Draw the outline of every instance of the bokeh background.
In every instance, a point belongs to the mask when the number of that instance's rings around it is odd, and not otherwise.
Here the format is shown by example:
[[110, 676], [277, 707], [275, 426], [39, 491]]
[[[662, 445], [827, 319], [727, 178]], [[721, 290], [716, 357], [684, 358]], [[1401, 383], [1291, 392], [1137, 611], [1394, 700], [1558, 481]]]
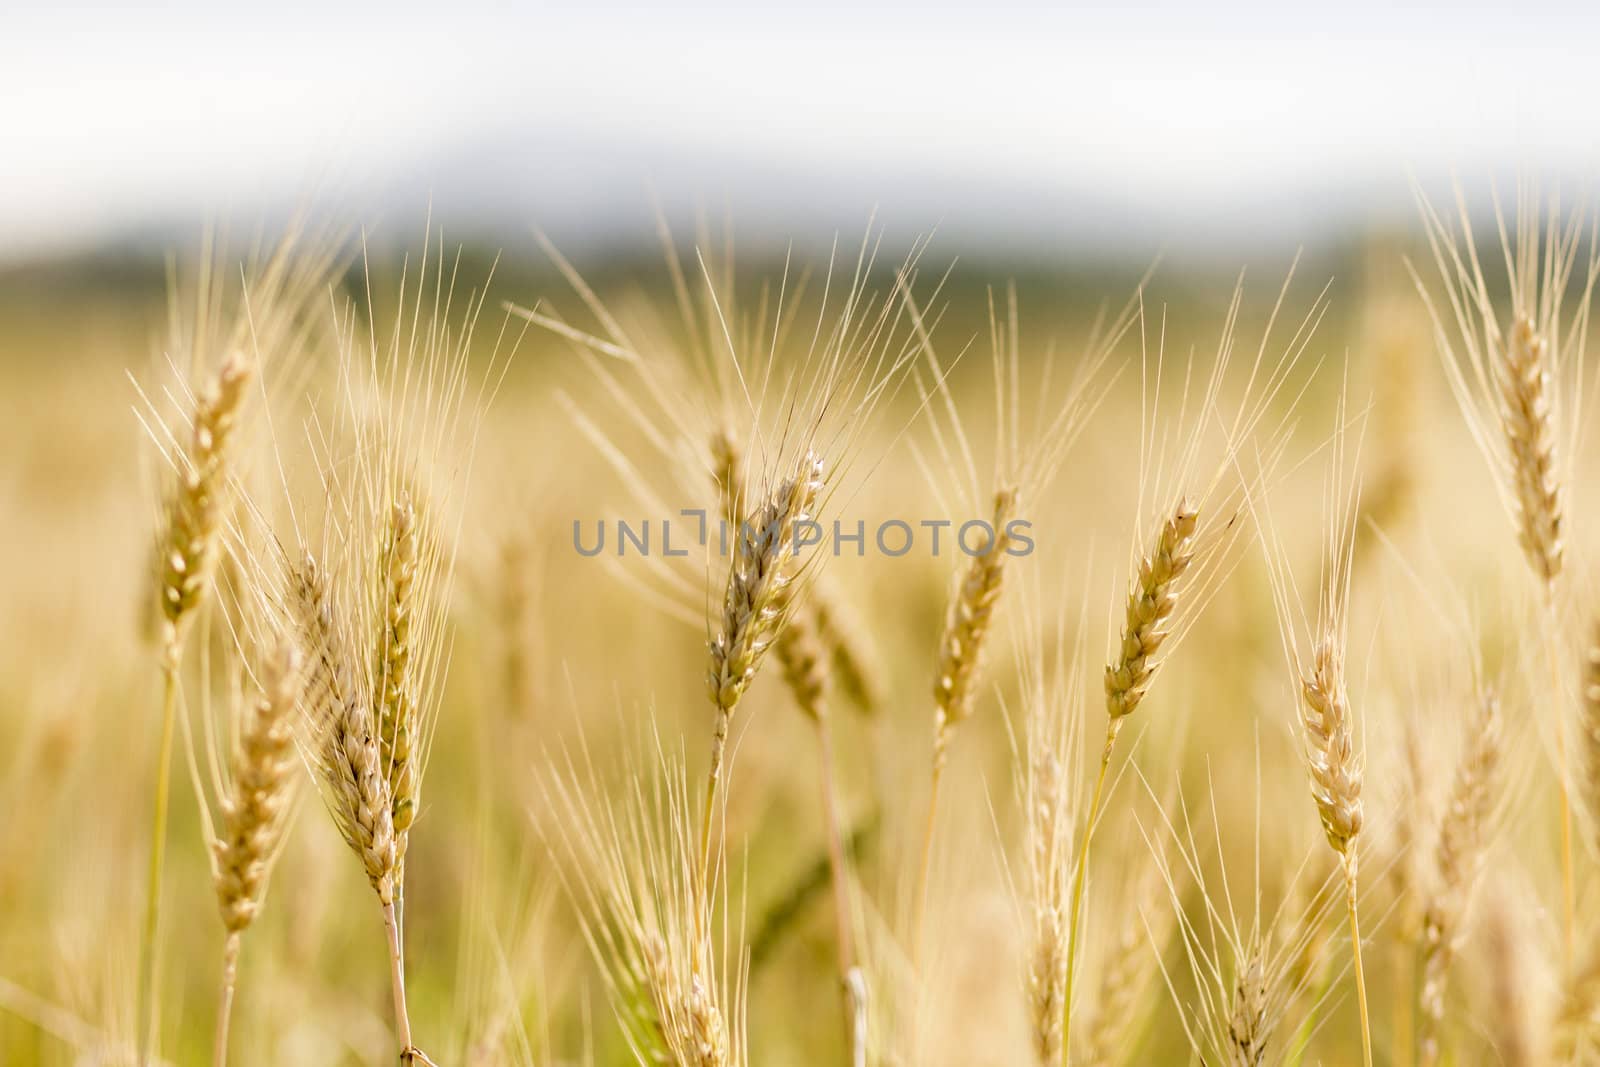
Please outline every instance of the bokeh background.
[[[891, 266], [925, 236], [924, 279], [948, 270], [937, 337], [942, 355], [974, 348], [950, 378], [975, 441], [990, 441], [989, 301], [1014, 287], [1025, 367], [1078, 353], [1098, 311], [1123, 305], [1149, 269], [1146, 355], [1163, 320], [1170, 353], [1214, 352], [1237, 278], [1247, 272], [1240, 336], [1251, 352], [1294, 259], [1284, 318], [1292, 328], [1327, 295], [1315, 340], [1272, 414], [1297, 425], [1291, 455], [1312, 456], [1331, 430], [1342, 385], [1367, 420], [1361, 468], [1403, 499], [1364, 551], [1356, 630], [1376, 803], [1403, 792], [1398, 717], [1441, 702], [1471, 654], [1421, 649], [1443, 624], [1481, 625], [1484, 659], [1514, 665], [1533, 604], [1505, 519], [1448, 393], [1403, 257], [1418, 253], [1417, 188], [1448, 205], [1454, 177], [1484, 227], [1491, 185], [1530, 175], [1580, 194], [1597, 161], [1591, 72], [1600, 12], [1566, 4], [1186, 4], [446, 4], [98, 5], [20, 2], [0, 18], [0, 766], [0, 1062], [20, 1064], [127, 1062], [158, 679], [139, 625], [158, 468], [135, 409], [183, 363], [169, 328], [211, 246], [226, 280], [295, 218], [344, 237], [348, 272], [330, 287], [328, 306], [392, 313], [403, 264], [444, 243], [468, 289], [494, 276], [475, 358], [484, 364], [508, 302], [598, 326], [535, 237], [542, 232], [628, 321], [672, 320], [661, 228], [695, 275], [695, 249], [750, 313], [785, 270], [881, 239], [875, 292], [891, 292]], [[450, 620], [457, 636], [408, 897], [414, 1024], [441, 1062], [627, 1063], [541, 835], [550, 755], [583, 741], [602, 753], [637, 748], [647, 720], [696, 768], [703, 757], [702, 631], [646, 602], [618, 575], [570, 562], [570, 518], [638, 506], [569, 412], [618, 415], [566, 340], [530, 330], [484, 420]], [[1183, 725], [1142, 734], [1108, 838], [1139, 858], [1169, 780], [1214, 799], [1222, 831], [1198, 827], [1205, 862], [1249, 884], [1253, 847], [1267, 853], [1264, 917], [1294, 895], [1320, 844], [1289, 729], [1287, 681], [1264, 572], [1248, 545], [1228, 587], [1199, 616], [1152, 709]], [[386, 973], [361, 877], [308, 797], [246, 955], [234, 1057], [238, 1063], [389, 1063]], [[753, 932], [777, 924], [750, 979], [751, 1063], [844, 1063], [834, 1012], [826, 902], [793, 895], [821, 856], [807, 732], [774, 679], [762, 679], [739, 751], [729, 826], [745, 883], [737, 907]], [[955, 762], [935, 904], [943, 937], [939, 1063], [1015, 1063], [1025, 1054], [1015, 882], [1016, 635], [998, 635], [980, 715]], [[891, 567], [841, 560], [836, 578], [874, 637], [890, 699], [880, 717], [842, 725], [842, 791], [850, 824], [871, 827], [861, 871], [891, 927], [924, 797], [932, 657], [951, 561], [916, 558]], [[1036, 514], [1046, 549], [1020, 581], [1033, 616], [1083, 617], [1088, 648], [1104, 643], [1143, 515], [1135, 483], [1141, 404], [1136, 333], [1113, 357], [1122, 372]], [[205, 1061], [220, 939], [187, 775], [177, 783], [169, 863], [163, 1048], [172, 1063]], [[928, 443], [906, 395], [862, 445], [876, 467], [852, 514], [923, 514], [939, 507], [913, 442]], [[1189, 968], [1170, 946], [1171, 990], [1156, 984], [1124, 1062], [1179, 1062]], [[1279, 488], [1291, 558], [1311, 582], [1320, 548], [1321, 466], [1287, 462]], [[1351, 1063], [1354, 1005], [1337, 988], [1308, 1062]], [[1550, 886], [1550, 819], [1509, 846], [1522, 862], [1510, 883]], [[1534, 770], [1549, 738], [1528, 726], [1514, 780], [1544, 806]], [[1488, 1055], [1480, 1029], [1467, 1024], [1466, 1056]], [[621, 419], [609, 431], [634, 449], [639, 428]], [[1530, 941], [1548, 933], [1546, 912], [1529, 909]], [[1454, 719], [1423, 726], [1455, 745]]]

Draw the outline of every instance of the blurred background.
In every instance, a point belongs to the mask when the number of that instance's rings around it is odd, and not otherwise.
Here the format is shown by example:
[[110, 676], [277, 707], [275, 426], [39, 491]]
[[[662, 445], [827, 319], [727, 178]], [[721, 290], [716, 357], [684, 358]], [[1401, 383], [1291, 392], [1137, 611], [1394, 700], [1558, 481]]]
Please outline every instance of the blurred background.
[[[367, 241], [314, 318], [378, 324], [399, 311], [401, 262], [461, 248], [460, 292], [496, 274], [470, 358], [488, 367], [506, 302], [542, 308], [590, 331], [604, 326], [539, 247], [544, 232], [638, 334], [677, 356], [711, 331], [706, 292], [739, 304], [755, 337], [790, 252], [819, 278], [835, 241], [848, 264], [870, 228], [884, 242], [869, 287], [882, 299], [900, 256], [929, 234], [921, 291], [954, 263], [938, 301], [940, 354], [972, 350], [950, 384], [988, 470], [991, 294], [1016, 285], [1025, 398], [1047, 353], [1079, 354], [1099, 309], [1121, 307], [1154, 262], [1146, 325], [1207, 372], [1242, 268], [1241, 363], [1253, 355], [1291, 259], [1302, 259], [1268, 350], [1275, 359], [1304, 318], [1318, 318], [1315, 340], [1267, 419], [1300, 422], [1290, 455], [1313, 456], [1333, 425], [1341, 381], [1372, 424], [1362, 465], [1392, 540], [1363, 542], [1366, 598], [1356, 612], [1362, 694], [1391, 742], [1416, 708], [1445, 709], [1419, 728], [1452, 754], [1459, 734], [1424, 637], [1527, 586], [1511, 533], [1438, 369], [1426, 316], [1401, 262], [1420, 237], [1413, 181], [1444, 206], [1456, 177], [1483, 227], [1492, 184], [1531, 175], [1581, 194], [1600, 157], [1593, 119], [1600, 8], [1564, 3], [1097, 3], [454, 3], [84, 4], [13, 0], [0, 11], [0, 515], [9, 549], [0, 564], [0, 1022], [0, 1063], [128, 1062], [158, 681], [140, 635], [161, 459], [133, 412], [145, 403], [181, 420], [186, 377], [216, 355], [186, 347], [205, 232], [218, 233], [219, 305], [238, 301], [239, 262], [299, 214]], [[694, 769], [704, 757], [703, 625], [676, 625], [564, 553], [573, 514], [639, 514], [639, 503], [557, 399], [595, 416], [629, 456], [680, 489], [566, 338], [530, 329], [485, 425], [451, 612], [457, 640], [407, 895], [408, 960], [421, 1043], [455, 1062], [628, 1063], [534, 822], [549, 800], [531, 769], [580, 736], [608, 756], [622, 717], [655, 722]], [[1252, 544], [1231, 585], [1194, 623], [1196, 654], [1175, 657], [1151, 711], [1186, 724], [1141, 742], [1140, 772], [1228, 783], [1217, 806], [1227, 835], [1202, 860], [1248, 877], [1252, 831], [1267, 844], [1270, 913], [1323, 847], [1301, 773], [1269, 585]], [[381, 941], [359, 872], [308, 798], [244, 960], [235, 1063], [392, 1063]], [[834, 1011], [829, 922], [815, 876], [819, 846], [808, 732], [775, 679], [762, 678], [729, 805], [751, 929], [768, 937], [748, 982], [753, 1063], [843, 1063], [843, 1035], [814, 1021]], [[945, 995], [972, 1010], [936, 1020], [934, 1064], [1019, 1063], [1026, 1057], [1015, 890], [1014, 728], [994, 690], [1017, 691], [1009, 629], [953, 769], [937, 880]], [[843, 805], [864, 846], [862, 883], [891, 927], [926, 784], [932, 660], [954, 565], [921, 557], [893, 567], [843, 560], [838, 583], [875, 638], [890, 699], [881, 719], [841, 715]], [[1136, 373], [1121, 373], [1037, 517], [1052, 535], [1022, 587], [1081, 616], [1091, 660], [1117, 623], [1130, 543], [1147, 531], [1132, 435], [1148, 409]], [[205, 1060], [220, 936], [192, 790], [180, 774], [170, 837], [163, 1049], [177, 1063]], [[866, 518], [926, 513], [934, 490], [898, 427], [914, 424], [909, 394], [863, 439], [882, 469], [857, 504]], [[1321, 467], [1291, 461], [1281, 482], [1288, 551], [1309, 586], [1323, 545]], [[1151, 981], [1140, 1002], [1150, 1023], [1122, 1044], [1124, 1062], [1178, 1062], [1189, 1046], [1172, 996]], [[1107, 856], [1148, 864], [1153, 789], [1126, 773]], [[1309, 1062], [1353, 1063], [1358, 1049], [1341, 957]], [[1513, 660], [1532, 608], [1484, 609], [1490, 663]], [[1552, 823], [1540, 810], [1515, 878], [1551, 889]], [[698, 324], [678, 320], [659, 231], [664, 221], [690, 273]], [[1373, 803], [1405, 790], [1398, 744], [1373, 747]], [[195, 717], [224, 703], [221, 684], [190, 664]], [[1138, 366], [1137, 330], [1109, 358], [1114, 372]], [[1467, 1063], [1490, 1055], [1465, 1011]], [[1188, 970], [1174, 940], [1165, 957], [1183, 994]], [[1489, 965], [1469, 995], [1493, 1004]]]
[[1528, 164], [1570, 177], [1594, 161], [1588, 64], [1600, 35], [1600, 14], [1581, 5], [1354, 1], [1329, 9], [1245, 0], [1072, 5], [909, 3], [452, 3], [216, 5], [187, 0], [140, 6], [10, 3], [0, 41], [0, 263], [161, 251], [203, 220], [275, 218], [310, 199], [374, 226], [410, 226], [428, 201], [445, 231], [520, 253], [536, 224], [565, 246], [629, 249], [652, 238], [653, 201], [676, 223], [698, 211], [731, 216], [746, 237], [778, 240], [860, 230], [873, 208], [895, 233], [940, 229], [942, 248], [1014, 259], [1105, 257], [1143, 262], [1157, 248], [1188, 255], [1345, 241], [1353, 230], [1410, 218], [1408, 171], [1427, 183], [1453, 171], [1468, 180]]

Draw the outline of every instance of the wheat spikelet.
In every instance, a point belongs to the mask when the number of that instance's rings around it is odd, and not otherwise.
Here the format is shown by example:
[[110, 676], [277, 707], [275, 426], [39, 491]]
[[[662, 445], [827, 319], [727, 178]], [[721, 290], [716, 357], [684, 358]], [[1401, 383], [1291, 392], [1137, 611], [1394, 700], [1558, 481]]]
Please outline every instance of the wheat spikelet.
[[[804, 609], [787, 612], [775, 642], [783, 676], [800, 710], [814, 721], [821, 717], [827, 680], [827, 667], [819, 629]], [[717, 484], [725, 523], [738, 523], [743, 515], [744, 477], [741, 453], [731, 432], [723, 428], [713, 435], [711, 445], [714, 479]], [[790, 519], [777, 519], [777, 552], [783, 553], [794, 522], [809, 518], [817, 486], [809, 486], [802, 491], [812, 497]], [[758, 537], [769, 533], [762, 521], [773, 521], [775, 510], [752, 517], [750, 525]], [[781, 590], [775, 597], [773, 617], [782, 616], [786, 598]], [[774, 577], [787, 585], [792, 576], [774, 572]], [[781, 486], [779, 493], [788, 508], [789, 491]], [[821, 467], [819, 463], [811, 466], [820, 485]], [[756, 569], [770, 564], [760, 562], [752, 552], [751, 559]], [[725, 633], [735, 629], [725, 616]], [[718, 667], [713, 659], [714, 685]], [[714, 697], [721, 700], [720, 691]]]
[[658, 935], [648, 933], [642, 940], [646, 992], [652, 1001], [647, 1019], [661, 1045], [644, 1049], [645, 1058], [682, 1067], [726, 1067], [729, 1061], [729, 1048], [726, 1026], [705, 979], [709, 965], [702, 959], [685, 970], [674, 965], [667, 943]]
[[783, 480], [762, 505], [752, 512], [738, 533], [727, 582], [720, 626], [710, 645], [709, 691], [718, 713], [718, 737], [725, 737], [729, 719], [785, 618], [794, 575], [787, 570], [794, 557], [794, 525], [810, 519], [822, 486], [823, 466], [820, 458], [808, 451], [795, 477]]
[[184, 626], [203, 597], [216, 558], [216, 542], [227, 505], [229, 483], [228, 460], [231, 441], [247, 388], [254, 377], [254, 364], [236, 350], [225, 359], [195, 406], [188, 444], [175, 459], [178, 480], [168, 504], [166, 530], [162, 542], [159, 595], [165, 623], [164, 642], [169, 656], [175, 657]]
[[412, 667], [412, 630], [419, 547], [418, 516], [409, 494], [402, 491], [392, 505], [379, 555], [382, 616], [376, 675], [380, 695], [378, 717], [381, 766], [391, 794], [391, 819], [394, 831], [397, 864], [402, 872], [410, 830], [417, 808], [419, 779], [413, 758], [418, 719], [416, 683]]
[[728, 722], [786, 618], [795, 574], [788, 568], [795, 555], [795, 524], [809, 521], [822, 487], [822, 462], [815, 453], [806, 453], [796, 476], [782, 481], [740, 527], [730, 565], [720, 624], [710, 644], [710, 666], [706, 684], [717, 713], [714, 756], [714, 778], [728, 733]]
[[1006, 486], [995, 493], [991, 518], [992, 538], [987, 551], [971, 557], [950, 604], [939, 643], [934, 695], [936, 710], [934, 758], [935, 774], [944, 764], [951, 732], [971, 714], [973, 691], [982, 662], [984, 645], [1002, 588], [1009, 539], [1007, 528], [1017, 511], [1017, 489]]
[[686, 1067], [725, 1067], [729, 1058], [727, 1033], [721, 1014], [709, 993], [701, 973], [692, 973], [689, 978], [688, 987], [683, 997], [683, 1007], [687, 1022], [684, 1035], [687, 1039], [682, 1057]]
[[1266, 970], [1258, 945], [1242, 964], [1234, 982], [1232, 1004], [1226, 1030], [1228, 1059], [1234, 1067], [1260, 1067], [1266, 1060], [1268, 1043], [1272, 1035], [1272, 1022], [1269, 1016], [1269, 995]]
[[1342, 856], [1347, 856], [1364, 823], [1361, 796], [1362, 770], [1354, 749], [1353, 721], [1346, 690], [1342, 639], [1326, 633], [1320, 637], [1312, 652], [1310, 668], [1301, 679], [1303, 741], [1312, 793], [1329, 845]]
[[218, 833], [209, 843], [213, 860], [213, 881], [226, 933], [214, 1045], [214, 1065], [225, 1065], [242, 932], [252, 923], [262, 903], [266, 885], [283, 836], [293, 798], [294, 726], [300, 691], [300, 654], [293, 644], [285, 641], [263, 667], [260, 697], [248, 713], [231, 757], [232, 781], [219, 803]]
[[1119, 650], [1105, 672], [1106, 708], [1112, 720], [1120, 720], [1135, 711], [1149, 689], [1157, 664], [1155, 658], [1169, 632], [1168, 627], [1176, 607], [1179, 581], [1193, 561], [1199, 514], [1181, 500], [1163, 523], [1151, 551], [1140, 561], [1138, 572], [1129, 591]]
[[1440, 825], [1435, 851], [1431, 896], [1424, 914], [1422, 938], [1422, 978], [1419, 1002], [1422, 1020], [1420, 1039], [1422, 1063], [1433, 1064], [1439, 1058], [1439, 1030], [1444, 1020], [1447, 979], [1462, 936], [1465, 916], [1484, 856], [1484, 848], [1495, 801], [1495, 780], [1502, 747], [1497, 701], [1493, 695], [1485, 695], [1477, 727], [1457, 769], [1449, 801]]
[[1519, 544], [1536, 574], [1546, 583], [1553, 582], [1563, 567], [1563, 518], [1555, 455], [1555, 435], [1549, 397], [1548, 342], [1526, 315], [1518, 315], [1496, 366], [1502, 428], [1509, 459]]
[[[790, 692], [795, 698], [795, 705], [813, 721], [822, 720], [822, 698], [827, 685], [827, 673], [819, 628], [804, 609], [791, 612], [778, 634], [778, 661]], [[723, 523], [738, 523], [744, 512], [744, 466], [738, 444], [729, 430], [723, 429], [713, 433], [709, 451], [712, 458], [712, 476], [717, 484], [717, 499], [722, 502]]]
[[1025, 800], [1029, 845], [1029, 875], [1033, 915], [1032, 943], [1027, 966], [1027, 1003], [1035, 1061], [1042, 1066], [1056, 1064], [1061, 1059], [1067, 963], [1067, 874], [1071, 843], [1071, 825], [1059, 752], [1043, 746], [1032, 757]]
[[261, 681], [261, 696], [248, 714], [231, 760], [233, 773], [230, 793], [221, 802], [219, 833], [211, 844], [215, 864], [214, 881], [225, 928], [232, 934], [249, 926], [259, 909], [272, 862], [283, 833], [290, 804], [294, 757], [294, 717], [300, 692], [301, 654], [293, 645], [285, 644], [266, 662]]
[[306, 662], [305, 697], [312, 720], [315, 763], [323, 778], [325, 802], [344, 841], [359, 859], [382, 906], [392, 907], [397, 856], [392, 816], [392, 797], [383, 770], [372, 708], [350, 661], [327, 583], [315, 559], [307, 554], [291, 574], [291, 604], [300, 633]]
[[[784, 674], [801, 710], [815, 719], [824, 684], [832, 674], [843, 693], [869, 714], [881, 701], [878, 675], [863, 635], [829, 588], [825, 574], [817, 574], [813, 580], [805, 604], [795, 607], [779, 636], [777, 652], [784, 663]], [[717, 487], [723, 523], [737, 525], [744, 514], [745, 472], [742, 454], [733, 431], [723, 427], [712, 434], [709, 448], [713, 481]]]

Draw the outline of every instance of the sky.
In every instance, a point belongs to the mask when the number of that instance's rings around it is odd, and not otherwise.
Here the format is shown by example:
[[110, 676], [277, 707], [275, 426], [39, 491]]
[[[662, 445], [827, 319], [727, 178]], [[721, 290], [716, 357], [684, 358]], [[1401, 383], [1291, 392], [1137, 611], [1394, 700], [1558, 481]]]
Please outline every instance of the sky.
[[805, 228], [885, 210], [917, 224], [1024, 241], [1109, 241], [1126, 232], [1168, 240], [1315, 239], [1355, 218], [1407, 210], [1410, 181], [1534, 172], [1582, 179], [1600, 156], [1593, 57], [1600, 54], [1600, 12], [1574, 4], [1296, 4], [1233, 0], [1201, 4], [1136, 2], [1112, 5], [757, 3], [417, 4], [81, 4], [7, 0], [0, 38], [0, 259], [78, 248], [199, 219], [259, 213], [311, 196], [393, 214], [427, 203], [481, 224], [538, 225], [568, 235], [614, 237], [647, 226], [652, 196], [725, 208], [746, 224]]

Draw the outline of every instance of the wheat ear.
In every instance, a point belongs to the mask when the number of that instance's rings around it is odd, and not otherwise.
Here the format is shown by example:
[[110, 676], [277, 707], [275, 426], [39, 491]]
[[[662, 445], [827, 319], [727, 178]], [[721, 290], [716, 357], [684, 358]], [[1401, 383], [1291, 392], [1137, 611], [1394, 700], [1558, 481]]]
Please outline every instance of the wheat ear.
[[136, 1011], [140, 1062], [145, 1062], [154, 1040], [157, 1012], [154, 993], [159, 918], [180, 665], [184, 633], [208, 587], [230, 488], [230, 445], [255, 365], [237, 351], [226, 358], [196, 404], [186, 445], [173, 459], [178, 478], [166, 510], [166, 527], [160, 543], [158, 594], [162, 613], [161, 663], [163, 707], [153, 808], [150, 860], [146, 889], [146, 913], [140, 948], [141, 962]]
[[214, 860], [214, 882], [226, 936], [214, 1055], [218, 1067], [226, 1063], [229, 1029], [242, 932], [251, 924], [259, 910], [276, 853], [284, 832], [291, 803], [294, 765], [294, 716], [300, 692], [301, 654], [292, 644], [284, 643], [266, 663], [261, 680], [261, 696], [247, 716], [231, 759], [233, 773], [230, 791], [221, 803], [219, 835], [211, 843]]
[[1226, 1027], [1226, 1049], [1231, 1067], [1260, 1067], [1265, 1062], [1272, 1028], [1266, 968], [1261, 956], [1261, 950], [1258, 945], [1242, 963], [1234, 982], [1230, 1013]]
[[[849, 612], [832, 591], [825, 574], [817, 574], [809, 591], [806, 604], [795, 612], [797, 624], [810, 629], [819, 654], [815, 668], [830, 668], [840, 691], [870, 715], [883, 701], [881, 674], [865, 635]], [[723, 428], [712, 435], [710, 450], [712, 477], [718, 488], [724, 522], [736, 526], [744, 515], [744, 465], [741, 451], [732, 432]], [[806, 702], [797, 694], [804, 711]]]
[[216, 545], [229, 497], [229, 461], [233, 434], [248, 387], [254, 376], [254, 364], [237, 351], [227, 357], [195, 407], [188, 445], [176, 460], [178, 482], [169, 502], [167, 527], [162, 546], [159, 595], [166, 626], [164, 640], [167, 656], [176, 656], [183, 629], [202, 600], [216, 557]]
[[410, 829], [417, 810], [419, 779], [414, 757], [418, 719], [416, 680], [411, 658], [415, 584], [419, 552], [418, 517], [408, 493], [401, 492], [393, 502], [379, 555], [382, 615], [375, 677], [379, 679], [378, 724], [380, 764], [391, 795], [391, 820], [395, 836], [397, 919], [402, 918], [405, 861]]
[[1534, 571], [1545, 584], [1555, 581], [1563, 566], [1563, 518], [1556, 464], [1553, 421], [1548, 391], [1550, 378], [1548, 343], [1526, 315], [1517, 315], [1501, 358], [1496, 364], [1501, 423], [1509, 458], [1518, 530], [1518, 542]]
[[1148, 691], [1157, 666], [1156, 655], [1169, 634], [1169, 627], [1175, 610], [1179, 581], [1193, 561], [1199, 514], [1181, 500], [1162, 526], [1152, 550], [1143, 560], [1128, 596], [1120, 645], [1115, 660], [1107, 666], [1105, 677], [1106, 709], [1114, 725], [1136, 710]]
[[1314, 648], [1310, 670], [1301, 679], [1302, 712], [1301, 719], [1312, 793], [1327, 840], [1337, 855], [1348, 857], [1363, 827], [1364, 815], [1361, 797], [1362, 769], [1355, 753], [1353, 722], [1346, 691], [1342, 645], [1324, 636]]
[[1462, 936], [1466, 910], [1477, 881], [1495, 801], [1495, 780], [1501, 752], [1500, 722], [1496, 698], [1486, 694], [1475, 732], [1457, 769], [1448, 806], [1441, 821], [1435, 850], [1432, 895], [1424, 914], [1422, 941], [1422, 982], [1420, 996], [1420, 1033], [1421, 1063], [1427, 1067], [1439, 1062], [1439, 1032], [1443, 1021], [1447, 979]]

